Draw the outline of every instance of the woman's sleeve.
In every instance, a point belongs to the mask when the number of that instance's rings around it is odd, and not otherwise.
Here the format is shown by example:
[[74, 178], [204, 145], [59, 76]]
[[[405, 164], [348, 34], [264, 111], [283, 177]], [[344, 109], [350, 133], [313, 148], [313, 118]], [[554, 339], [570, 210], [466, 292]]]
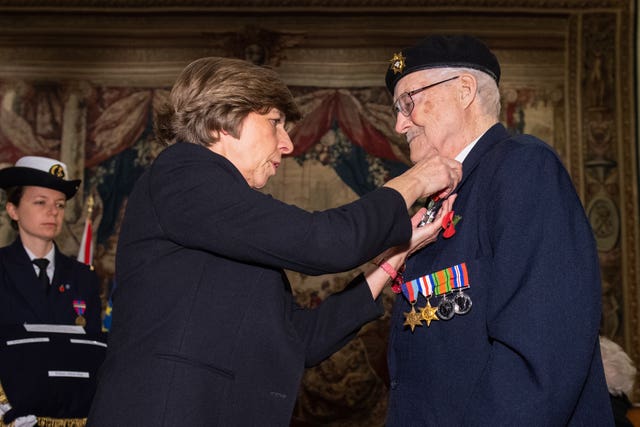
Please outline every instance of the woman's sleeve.
[[310, 212], [282, 202], [249, 187], [229, 165], [226, 169], [224, 163], [196, 160], [177, 166], [159, 164], [152, 169], [149, 184], [153, 210], [164, 233], [179, 245], [208, 251], [240, 261], [294, 270], [308, 274], [319, 274], [348, 270], [372, 258], [386, 248], [408, 241], [411, 234], [411, 225], [403, 198], [394, 189], [382, 188], [374, 191], [354, 202], [337, 208], [319, 212]]
[[356, 336], [358, 332], [365, 323], [381, 317], [384, 313], [384, 309], [381, 298], [374, 300], [363, 274], [359, 274], [342, 291], [331, 295], [321, 302], [319, 306], [313, 309], [307, 309], [296, 306], [292, 313], [292, 322], [305, 345], [305, 365], [308, 367], [316, 365], [340, 349]]

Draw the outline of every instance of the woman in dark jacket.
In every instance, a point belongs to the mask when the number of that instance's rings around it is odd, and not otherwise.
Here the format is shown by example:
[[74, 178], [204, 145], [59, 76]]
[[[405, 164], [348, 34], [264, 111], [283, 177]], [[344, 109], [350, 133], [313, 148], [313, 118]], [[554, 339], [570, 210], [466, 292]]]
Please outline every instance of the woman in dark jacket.
[[[383, 314], [376, 297], [411, 251], [435, 239], [440, 225], [414, 226], [406, 210], [417, 198], [432, 194], [448, 194], [460, 179], [461, 169], [457, 162], [434, 157], [411, 168], [408, 172], [351, 204], [321, 212], [309, 212], [279, 201], [258, 191], [276, 171], [283, 156], [294, 150], [284, 124], [300, 117], [290, 92], [273, 71], [240, 60], [205, 57], [187, 66], [174, 84], [168, 104], [157, 119], [157, 134], [169, 144], [137, 183], [129, 199], [121, 231], [116, 260], [117, 289], [113, 297], [113, 318], [109, 349], [88, 423], [93, 426], [288, 426], [303, 369], [324, 360], [355, 335], [361, 325]], [[355, 279], [344, 291], [328, 298], [316, 310], [306, 310], [296, 305], [283, 268], [310, 274], [324, 274], [352, 269], [396, 244], [379, 259], [381, 267]]]

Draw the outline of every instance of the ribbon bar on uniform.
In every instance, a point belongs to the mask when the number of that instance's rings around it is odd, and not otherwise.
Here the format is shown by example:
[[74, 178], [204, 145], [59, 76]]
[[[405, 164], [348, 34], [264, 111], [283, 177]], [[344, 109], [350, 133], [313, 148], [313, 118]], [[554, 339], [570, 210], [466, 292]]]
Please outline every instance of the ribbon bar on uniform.
[[432, 295], [440, 295], [448, 293], [456, 289], [466, 288], [470, 286], [466, 263], [462, 263], [451, 267], [422, 276], [405, 283], [403, 287], [418, 288], [424, 297], [427, 298]]

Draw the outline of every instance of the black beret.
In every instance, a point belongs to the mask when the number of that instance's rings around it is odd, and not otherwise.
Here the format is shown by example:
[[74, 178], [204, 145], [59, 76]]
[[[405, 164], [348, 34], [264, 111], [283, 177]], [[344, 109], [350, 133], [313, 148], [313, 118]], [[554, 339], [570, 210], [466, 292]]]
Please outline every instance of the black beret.
[[59, 191], [65, 194], [67, 200], [71, 198], [76, 194], [82, 180], [66, 180], [66, 164], [57, 160], [45, 157], [31, 156], [26, 156], [21, 158], [16, 162], [15, 166], [6, 168], [0, 170], [0, 188], [5, 189], [15, 186], [37, 186], [49, 188]]
[[404, 49], [399, 53], [394, 54], [390, 61], [390, 65], [387, 71], [385, 81], [388, 89], [392, 94], [396, 84], [403, 77], [416, 71], [433, 68], [456, 67], [477, 69], [488, 74], [498, 83], [500, 78], [500, 66], [498, 60], [485, 44], [474, 36], [466, 35], [433, 35], [422, 40], [414, 46]]

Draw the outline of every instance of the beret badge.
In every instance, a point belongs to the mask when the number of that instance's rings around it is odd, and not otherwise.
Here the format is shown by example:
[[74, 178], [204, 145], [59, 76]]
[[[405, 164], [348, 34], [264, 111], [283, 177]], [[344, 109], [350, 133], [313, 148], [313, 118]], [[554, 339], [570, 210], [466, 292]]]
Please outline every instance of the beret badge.
[[405, 60], [406, 58], [402, 55], [401, 51], [400, 53], [395, 53], [391, 59], [389, 61], [391, 64], [389, 68], [395, 73], [393, 74], [402, 73], [405, 67]]
[[62, 165], [60, 164], [53, 164], [49, 170], [49, 173], [59, 178], [64, 179], [65, 175], [64, 169]]

